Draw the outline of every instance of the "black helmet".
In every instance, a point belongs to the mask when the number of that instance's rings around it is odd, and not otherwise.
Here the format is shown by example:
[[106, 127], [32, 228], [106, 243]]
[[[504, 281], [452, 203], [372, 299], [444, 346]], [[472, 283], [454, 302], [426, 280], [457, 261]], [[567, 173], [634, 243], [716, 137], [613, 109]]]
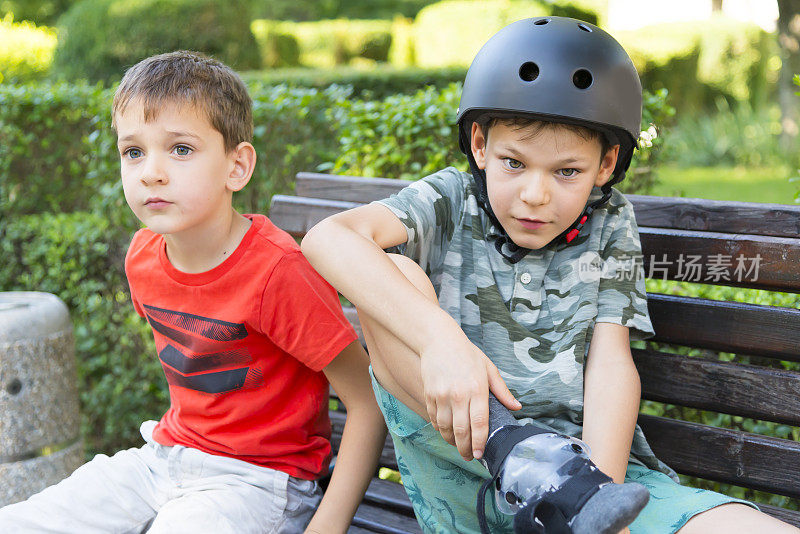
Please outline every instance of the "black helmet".
[[471, 123], [484, 114], [509, 114], [583, 126], [602, 132], [612, 144], [620, 144], [620, 151], [612, 179], [603, 187], [604, 197], [590, 206], [564, 235], [571, 242], [593, 210], [607, 201], [610, 196], [611, 185], [623, 179], [639, 137], [641, 121], [642, 91], [638, 74], [628, 54], [612, 36], [594, 25], [571, 18], [548, 16], [517, 21], [500, 30], [479, 51], [467, 72], [457, 116], [460, 148], [468, 157], [477, 184], [480, 204], [500, 229], [488, 201], [484, 174], [474, 163], [470, 149]]

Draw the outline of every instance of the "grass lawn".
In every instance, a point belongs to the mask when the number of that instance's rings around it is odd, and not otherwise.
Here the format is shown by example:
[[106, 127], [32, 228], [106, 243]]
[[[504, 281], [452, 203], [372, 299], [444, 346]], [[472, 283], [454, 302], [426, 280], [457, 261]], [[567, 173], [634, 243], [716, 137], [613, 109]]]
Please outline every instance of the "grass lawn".
[[694, 167], [684, 168], [665, 166], [657, 169], [658, 183], [650, 194], [658, 196], [668, 196], [702, 198], [717, 200], [730, 200], [767, 203], [793, 204], [795, 194], [800, 187], [799, 183], [789, 183], [789, 177], [796, 175], [797, 171], [786, 166], [764, 167]]

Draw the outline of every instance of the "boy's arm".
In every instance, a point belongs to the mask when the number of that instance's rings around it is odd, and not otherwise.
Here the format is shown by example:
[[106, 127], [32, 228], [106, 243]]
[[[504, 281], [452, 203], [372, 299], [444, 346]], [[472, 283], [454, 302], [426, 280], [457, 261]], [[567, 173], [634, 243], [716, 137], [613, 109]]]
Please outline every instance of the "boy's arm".
[[638, 414], [641, 391], [639, 376], [633, 361], [630, 349], [628, 328], [613, 323], [597, 323], [591, 341], [584, 379], [584, 417], [582, 438], [591, 448], [591, 458], [599, 468], [617, 483], [623, 483]]
[[407, 242], [408, 236], [402, 222], [386, 207], [378, 204], [370, 204], [329, 217], [309, 231], [302, 242], [302, 252], [321, 275], [353, 304], [386, 328], [421, 357], [422, 384], [400, 384], [412, 388], [407, 391], [428, 408], [428, 418], [445, 434], [449, 428], [466, 426], [468, 431], [450, 439], [465, 458], [471, 459], [474, 451], [482, 451], [488, 435], [488, 393], [490, 389], [502, 403], [511, 409], [518, 409], [519, 405], [508, 390], [494, 366], [480, 350], [470, 342], [459, 326], [447, 313], [417, 290], [388, 257], [383, 249]]
[[328, 488], [318, 509], [308, 526], [306, 532], [319, 534], [345, 533], [375, 471], [387, 432], [382, 415], [375, 401], [368, 372], [369, 358], [357, 340], [343, 350], [323, 371], [347, 410], [347, 416], [336, 464]]

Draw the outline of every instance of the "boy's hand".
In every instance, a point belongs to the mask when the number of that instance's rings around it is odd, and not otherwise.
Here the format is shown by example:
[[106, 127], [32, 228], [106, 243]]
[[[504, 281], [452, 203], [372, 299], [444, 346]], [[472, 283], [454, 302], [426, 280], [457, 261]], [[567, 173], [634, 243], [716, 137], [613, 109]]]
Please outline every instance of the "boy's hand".
[[488, 437], [488, 396], [490, 390], [509, 410], [518, 410], [522, 406], [513, 396], [500, 376], [496, 367], [480, 349], [470, 342], [463, 333], [458, 337], [443, 336], [421, 352], [421, 374], [426, 406], [431, 423], [447, 442], [457, 447], [460, 454], [466, 461], [481, 457]]

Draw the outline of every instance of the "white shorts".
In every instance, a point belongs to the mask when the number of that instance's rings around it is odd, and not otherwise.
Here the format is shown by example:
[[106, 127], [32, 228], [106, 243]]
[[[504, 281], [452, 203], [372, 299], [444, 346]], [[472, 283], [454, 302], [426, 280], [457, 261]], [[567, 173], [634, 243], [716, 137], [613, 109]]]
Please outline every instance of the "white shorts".
[[154, 442], [151, 434], [157, 422], [147, 420], [140, 428], [146, 443], [143, 447], [121, 451], [111, 457], [101, 454], [79, 468], [69, 477], [22, 502], [0, 508], [0, 530], [3, 534], [30, 533], [110, 533], [121, 534], [149, 532], [154, 534], [205, 533], [223, 534], [228, 533], [302, 533], [320, 502], [322, 493], [316, 482], [294, 478], [283, 472], [181, 446], [167, 447]]

